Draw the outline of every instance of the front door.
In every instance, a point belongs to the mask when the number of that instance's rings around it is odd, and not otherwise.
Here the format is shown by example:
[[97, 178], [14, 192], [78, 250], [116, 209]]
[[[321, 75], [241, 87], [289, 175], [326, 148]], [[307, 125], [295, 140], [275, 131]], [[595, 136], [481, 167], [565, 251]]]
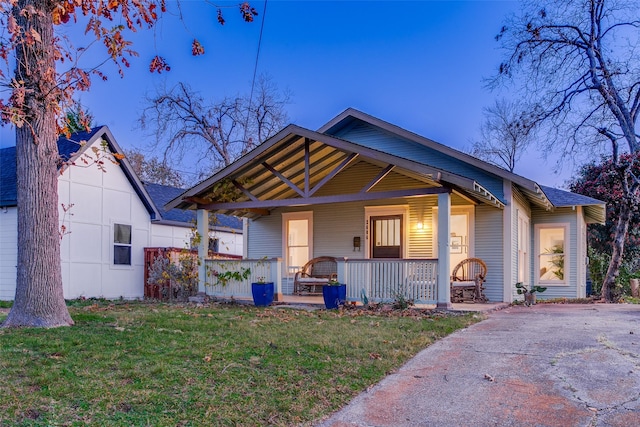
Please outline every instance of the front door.
[[372, 216], [370, 219], [372, 226], [371, 250], [372, 258], [402, 258], [402, 244], [403, 226], [402, 215], [390, 215], [386, 216]]

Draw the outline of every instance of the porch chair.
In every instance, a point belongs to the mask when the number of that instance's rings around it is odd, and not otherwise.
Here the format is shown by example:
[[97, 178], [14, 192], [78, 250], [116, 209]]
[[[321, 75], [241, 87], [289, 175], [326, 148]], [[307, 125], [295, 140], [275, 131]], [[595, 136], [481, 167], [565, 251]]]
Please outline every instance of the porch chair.
[[331, 280], [337, 280], [337, 262], [335, 258], [326, 256], [310, 259], [294, 277], [294, 295], [322, 295], [322, 285], [326, 284]]
[[467, 258], [456, 265], [453, 271], [451, 279], [451, 302], [486, 302], [487, 298], [484, 294], [484, 284], [487, 272], [487, 267], [484, 261], [478, 258]]

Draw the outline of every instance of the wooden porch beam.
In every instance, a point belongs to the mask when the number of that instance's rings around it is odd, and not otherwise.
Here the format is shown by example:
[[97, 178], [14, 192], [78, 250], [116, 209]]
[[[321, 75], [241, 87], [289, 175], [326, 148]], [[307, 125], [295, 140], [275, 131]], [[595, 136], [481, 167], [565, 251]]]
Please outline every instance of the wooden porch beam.
[[287, 178], [266, 162], [263, 162], [262, 165], [282, 181], [288, 186], [295, 191], [302, 197], [306, 197], [302, 190], [300, 190], [300, 188]]
[[309, 198], [314, 194], [321, 188], [330, 180], [343, 170], [355, 160], [360, 156], [356, 153], [352, 153], [336, 167], [316, 185], [313, 189], [311, 189], [308, 195]]
[[241, 210], [249, 208], [270, 208], [292, 206], [311, 205], [359, 201], [363, 201], [409, 197], [413, 197], [436, 194], [450, 193], [453, 190], [443, 187], [429, 187], [425, 188], [396, 190], [389, 191], [348, 194], [340, 195], [286, 199], [254, 201], [235, 202], [225, 203], [212, 203], [202, 207], [209, 210]]
[[365, 186], [360, 190], [360, 193], [367, 193], [385, 177], [395, 168], [395, 165], [391, 164], [389, 164], [372, 180]]
[[259, 199], [251, 193], [243, 186], [238, 182], [236, 180], [232, 180], [231, 183], [250, 199], [254, 201], [258, 201]]

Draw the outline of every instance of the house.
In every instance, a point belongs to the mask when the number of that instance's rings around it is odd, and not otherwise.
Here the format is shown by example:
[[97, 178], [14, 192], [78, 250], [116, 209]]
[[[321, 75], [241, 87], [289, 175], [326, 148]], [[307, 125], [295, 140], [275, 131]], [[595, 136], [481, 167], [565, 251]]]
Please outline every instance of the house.
[[[281, 294], [292, 293], [292, 273], [311, 258], [328, 255], [339, 258], [338, 278], [347, 285], [347, 299], [359, 300], [364, 293], [371, 300], [384, 300], [401, 290], [419, 302], [435, 303], [442, 307], [450, 306], [450, 276], [453, 269], [462, 260], [472, 257], [483, 259], [487, 267], [484, 295], [492, 302], [510, 302], [519, 297], [514, 284], [543, 285], [549, 289], [540, 298], [585, 297], [586, 266], [586, 226], [590, 223], [605, 223], [605, 204], [598, 200], [545, 186], [356, 110], [348, 109], [316, 131], [290, 125], [243, 157], [168, 203], [166, 208], [197, 209], [199, 220], [206, 220], [210, 211], [249, 218], [245, 230], [247, 264], [261, 258], [274, 264], [268, 273]], [[207, 285], [215, 286], [202, 268], [201, 291]], [[243, 295], [245, 287], [233, 291]]]
[[[60, 157], [76, 164], [62, 168], [58, 183], [60, 225], [63, 229], [61, 240], [61, 263], [65, 298], [70, 299], [81, 297], [128, 298], [142, 298], [144, 289], [144, 247], [190, 247], [195, 219], [195, 214], [178, 210], [164, 211], [161, 206], [184, 190], [141, 182], [126, 159], [112, 163], [107, 155], [102, 164], [103, 171], [92, 162], [98, 154], [106, 150], [111, 153], [123, 153], [107, 127], [96, 127], [91, 131], [72, 135], [72, 139], [61, 137], [58, 142]], [[0, 300], [13, 300], [15, 293], [17, 253], [17, 212], [15, 147], [0, 149]], [[210, 231], [213, 241], [219, 241], [220, 252], [242, 255], [242, 220], [219, 216], [220, 220]]]

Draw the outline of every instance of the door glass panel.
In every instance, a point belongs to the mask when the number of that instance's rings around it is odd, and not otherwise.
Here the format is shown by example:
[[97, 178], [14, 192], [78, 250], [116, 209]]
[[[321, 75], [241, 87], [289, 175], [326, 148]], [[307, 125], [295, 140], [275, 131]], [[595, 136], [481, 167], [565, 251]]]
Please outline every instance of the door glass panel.
[[296, 220], [289, 220], [287, 223], [287, 233], [288, 239], [287, 252], [287, 263], [289, 270], [297, 270], [308, 262], [309, 258], [309, 220], [305, 219], [298, 219]]
[[402, 258], [402, 216], [386, 216], [384, 217], [372, 217], [371, 221], [373, 228], [373, 233], [372, 258]]

